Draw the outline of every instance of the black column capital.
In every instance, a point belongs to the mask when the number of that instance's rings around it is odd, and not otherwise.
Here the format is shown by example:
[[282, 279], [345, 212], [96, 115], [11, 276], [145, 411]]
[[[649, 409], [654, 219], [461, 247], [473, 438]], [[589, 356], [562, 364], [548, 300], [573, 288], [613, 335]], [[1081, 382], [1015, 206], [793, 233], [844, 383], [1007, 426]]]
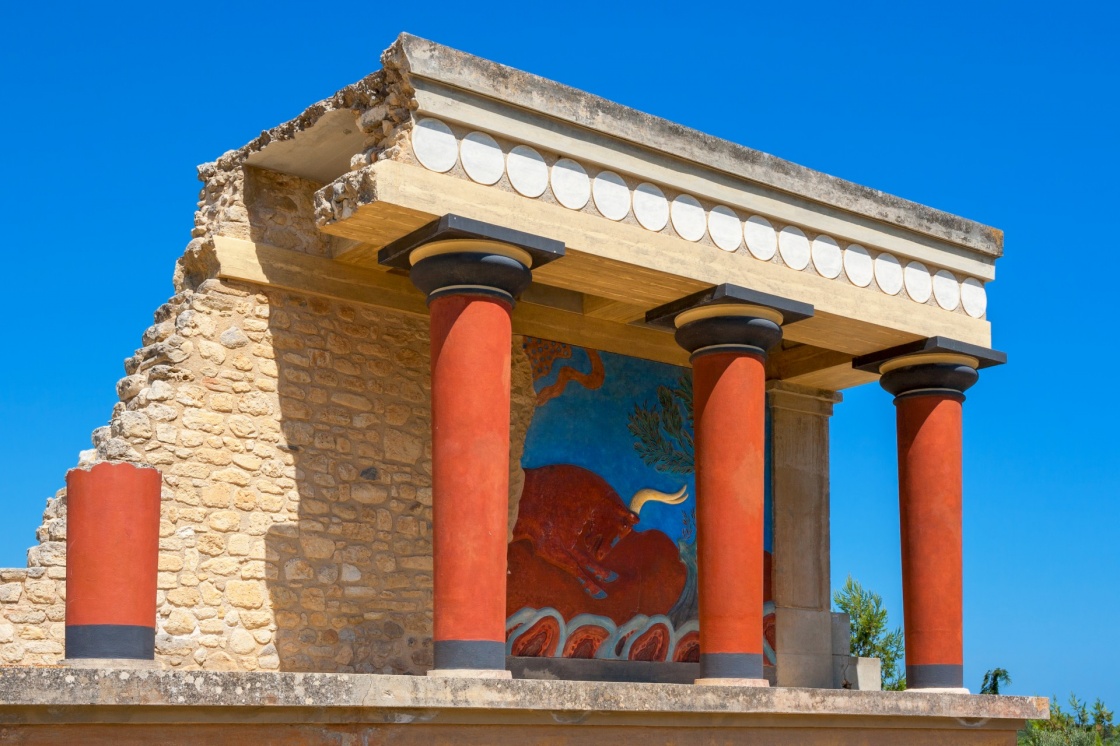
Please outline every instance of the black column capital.
[[880, 374], [880, 385], [897, 399], [923, 395], [949, 395], [964, 400], [964, 392], [978, 381], [978, 370], [1007, 362], [1005, 353], [942, 337], [932, 337], [856, 358], [851, 362], [854, 369]]
[[724, 352], [738, 352], [763, 356], [781, 340], [783, 325], [811, 317], [814, 313], [811, 305], [730, 284], [722, 284], [651, 310], [646, 315], [647, 324], [675, 330], [675, 339], [680, 346], [696, 356]]
[[532, 269], [564, 256], [564, 244], [559, 241], [455, 215], [449, 214], [383, 247], [379, 253], [379, 263], [385, 266], [409, 271], [410, 279], [427, 297], [429, 303], [437, 297], [456, 294], [491, 295], [512, 304], [531, 282]]

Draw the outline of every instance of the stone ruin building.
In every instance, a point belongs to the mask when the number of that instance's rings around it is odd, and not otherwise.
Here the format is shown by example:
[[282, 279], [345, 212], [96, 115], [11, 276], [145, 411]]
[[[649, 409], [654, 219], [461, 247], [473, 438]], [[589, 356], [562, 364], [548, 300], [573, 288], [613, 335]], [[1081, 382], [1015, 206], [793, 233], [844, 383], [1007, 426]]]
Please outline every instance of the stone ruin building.
[[[757, 743], [1011, 743], [1024, 719], [1047, 716], [1046, 699], [972, 696], [962, 687], [961, 586], [961, 401], [981, 369], [1005, 361], [992, 347], [985, 292], [1004, 242], [998, 230], [837, 179], [437, 44], [403, 34], [382, 56], [383, 68], [198, 170], [203, 185], [191, 238], [174, 271], [174, 291], [125, 363], [111, 415], [47, 508], [26, 568], [0, 570], [0, 734], [26, 742], [492, 743], [647, 738], [680, 745], [750, 739]], [[878, 381], [897, 401], [908, 692], [879, 692], [878, 661], [850, 657], [847, 619], [830, 612], [828, 420], [844, 389]]]

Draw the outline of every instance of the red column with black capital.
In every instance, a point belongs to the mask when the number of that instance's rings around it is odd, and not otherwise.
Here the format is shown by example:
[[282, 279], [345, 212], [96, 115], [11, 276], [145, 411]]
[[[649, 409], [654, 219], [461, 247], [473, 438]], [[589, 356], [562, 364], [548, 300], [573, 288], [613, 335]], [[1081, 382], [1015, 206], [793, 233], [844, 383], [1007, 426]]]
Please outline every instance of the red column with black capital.
[[782, 340], [782, 324], [812, 316], [812, 306], [733, 285], [721, 285], [651, 311], [647, 316], [647, 323], [674, 327], [676, 343], [691, 353], [694, 405], [700, 660], [700, 683], [711, 685], [742, 685], [765, 686], [763, 641], [765, 496], [765, 392], [767, 352]]
[[563, 243], [453, 215], [447, 215], [383, 248], [378, 257], [383, 265], [408, 270], [411, 281], [426, 295], [430, 316], [433, 521], [433, 642], [434, 666], [428, 675], [510, 677], [505, 664], [505, 630], [509, 486], [512, 313], [517, 298], [532, 282], [531, 268], [563, 256]]

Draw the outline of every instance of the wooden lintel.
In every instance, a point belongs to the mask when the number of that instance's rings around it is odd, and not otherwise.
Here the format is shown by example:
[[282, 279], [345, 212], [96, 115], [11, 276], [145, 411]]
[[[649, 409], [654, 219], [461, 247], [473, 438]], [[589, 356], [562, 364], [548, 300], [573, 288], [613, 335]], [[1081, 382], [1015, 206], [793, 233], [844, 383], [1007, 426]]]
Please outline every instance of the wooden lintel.
[[804, 386], [835, 391], [863, 384], [875, 380], [876, 376], [854, 370], [851, 366], [852, 354], [808, 345], [799, 345], [771, 353], [767, 363], [767, 374], [768, 378]]
[[584, 296], [582, 311], [585, 315], [606, 320], [622, 323], [629, 323], [644, 318], [646, 307], [615, 300], [593, 296]]
[[[340, 300], [390, 309], [427, 319], [428, 313], [423, 295], [415, 289], [407, 278], [379, 270], [345, 264], [332, 260], [234, 238], [216, 236], [214, 240], [220, 277]], [[688, 354], [675, 343], [672, 334], [663, 331], [613, 322], [586, 316], [575, 311], [532, 302], [531, 299], [554, 302], [557, 294], [544, 291], [526, 294], [513, 313], [513, 329], [516, 333], [683, 366], [688, 366]], [[571, 305], [571, 300], [564, 300], [563, 305]]]

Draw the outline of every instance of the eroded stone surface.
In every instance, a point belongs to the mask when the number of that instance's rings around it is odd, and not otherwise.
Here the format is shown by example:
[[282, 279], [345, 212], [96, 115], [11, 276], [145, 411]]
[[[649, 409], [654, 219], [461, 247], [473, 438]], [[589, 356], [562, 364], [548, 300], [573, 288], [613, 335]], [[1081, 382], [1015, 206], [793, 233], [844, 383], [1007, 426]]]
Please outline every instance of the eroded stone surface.
[[0, 669], [0, 707], [81, 703], [96, 705], [190, 705], [237, 708], [280, 707], [419, 709], [457, 710], [472, 708], [513, 711], [549, 711], [658, 713], [797, 714], [970, 719], [1036, 719], [1048, 715], [1048, 699], [1030, 697], [749, 687], [700, 687], [689, 685], [573, 682], [559, 681], [444, 678], [350, 674], [155, 671], [53, 667]]

